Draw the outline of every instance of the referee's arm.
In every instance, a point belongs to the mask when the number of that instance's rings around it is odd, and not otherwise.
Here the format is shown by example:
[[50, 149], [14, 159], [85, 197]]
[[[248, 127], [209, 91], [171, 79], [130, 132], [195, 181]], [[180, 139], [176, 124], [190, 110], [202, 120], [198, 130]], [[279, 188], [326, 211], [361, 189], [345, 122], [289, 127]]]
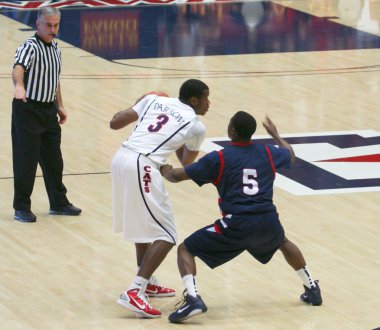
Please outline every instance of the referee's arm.
[[16, 64], [18, 65], [15, 65], [12, 71], [12, 77], [15, 89], [14, 90], [14, 98], [17, 99], [21, 99], [25, 102], [27, 102], [26, 97], [26, 93], [24, 83], [24, 77], [25, 69], [22, 65]]
[[60, 119], [59, 122], [59, 124], [64, 124], [67, 120], [67, 114], [65, 108], [64, 108], [62, 99], [60, 82], [58, 82], [58, 87], [56, 93], [56, 103], [58, 110], [58, 115]]

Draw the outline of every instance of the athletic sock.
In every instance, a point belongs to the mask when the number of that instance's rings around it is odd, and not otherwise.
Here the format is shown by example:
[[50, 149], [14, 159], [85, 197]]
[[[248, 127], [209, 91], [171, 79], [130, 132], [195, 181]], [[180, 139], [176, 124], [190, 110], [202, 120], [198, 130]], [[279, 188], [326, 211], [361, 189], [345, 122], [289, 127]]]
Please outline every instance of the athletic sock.
[[309, 289], [316, 286], [315, 282], [307, 265], [296, 271], [302, 280], [304, 285]]
[[146, 288], [148, 283], [149, 283], [149, 280], [139, 276], [136, 276], [132, 283], [131, 284], [128, 290], [139, 288], [137, 289], [141, 289], [140, 290], [139, 294], [141, 294], [145, 293]]
[[198, 292], [197, 293], [196, 282], [195, 276], [191, 275], [193, 274], [189, 274], [187, 275], [186, 275], [182, 278], [183, 280], [184, 285], [187, 291], [187, 294], [192, 295], [190, 296], [196, 297]]

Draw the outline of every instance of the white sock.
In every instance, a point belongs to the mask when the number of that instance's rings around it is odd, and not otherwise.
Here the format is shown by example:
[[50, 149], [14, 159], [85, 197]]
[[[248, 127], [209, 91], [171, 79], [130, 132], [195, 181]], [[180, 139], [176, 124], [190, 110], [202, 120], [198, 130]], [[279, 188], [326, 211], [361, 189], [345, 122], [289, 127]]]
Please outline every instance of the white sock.
[[128, 290], [139, 288], [137, 289], [141, 289], [140, 290], [139, 294], [141, 294], [145, 293], [146, 288], [149, 281], [149, 280], [139, 276], [136, 276], [132, 283], [131, 284]]
[[304, 285], [308, 288], [314, 287], [316, 286], [315, 282], [307, 265], [304, 266], [304, 267], [296, 271], [302, 280]]
[[190, 296], [196, 297], [198, 292], [197, 292], [195, 276], [191, 275], [193, 274], [189, 274], [187, 275], [186, 275], [182, 278], [183, 280], [184, 285], [187, 291], [187, 294], [192, 295]]

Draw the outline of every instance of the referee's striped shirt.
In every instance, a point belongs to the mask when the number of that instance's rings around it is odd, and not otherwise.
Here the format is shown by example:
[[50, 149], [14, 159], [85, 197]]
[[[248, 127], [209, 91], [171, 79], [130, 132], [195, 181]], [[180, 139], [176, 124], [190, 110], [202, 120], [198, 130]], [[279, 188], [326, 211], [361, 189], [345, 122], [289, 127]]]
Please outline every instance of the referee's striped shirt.
[[54, 40], [49, 44], [45, 42], [36, 34], [27, 40], [16, 50], [14, 66], [19, 65], [23, 66], [25, 70], [24, 79], [24, 83], [26, 91], [26, 97], [34, 101], [45, 102], [52, 102], [55, 100], [61, 69], [61, 53], [56, 42]]

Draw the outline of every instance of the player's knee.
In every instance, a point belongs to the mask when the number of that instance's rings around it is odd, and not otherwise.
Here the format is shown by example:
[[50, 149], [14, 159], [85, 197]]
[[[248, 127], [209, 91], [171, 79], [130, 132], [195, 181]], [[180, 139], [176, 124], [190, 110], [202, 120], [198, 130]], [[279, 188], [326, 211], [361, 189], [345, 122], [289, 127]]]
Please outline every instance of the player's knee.
[[184, 243], [181, 243], [178, 247], [177, 249], [178, 255], [182, 255], [186, 253], [187, 253], [187, 249]]
[[283, 241], [280, 246], [280, 250], [291, 248], [293, 245], [294, 247], [294, 243], [287, 239], [287, 237], [284, 237]]

